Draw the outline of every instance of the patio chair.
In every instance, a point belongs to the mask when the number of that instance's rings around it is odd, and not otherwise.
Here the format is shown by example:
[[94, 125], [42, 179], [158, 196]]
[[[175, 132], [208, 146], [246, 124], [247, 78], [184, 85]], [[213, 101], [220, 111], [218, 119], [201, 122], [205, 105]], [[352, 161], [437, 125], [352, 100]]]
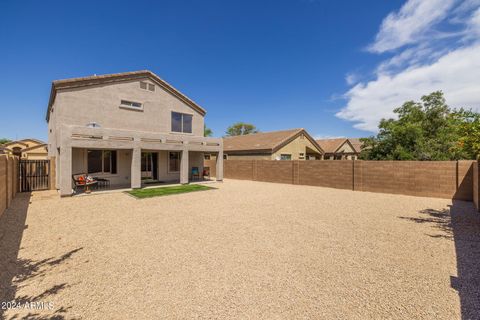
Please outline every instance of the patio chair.
[[85, 193], [91, 193], [90, 186], [97, 184], [97, 182], [95, 179], [91, 180], [88, 179], [88, 175], [84, 173], [79, 173], [81, 174], [74, 174], [72, 175], [72, 179], [74, 183], [74, 190], [76, 194], [77, 192], [77, 188], [82, 187], [85, 189]]
[[200, 176], [199, 169], [198, 167], [192, 167], [192, 173], [191, 171], [192, 179], [193, 181], [196, 177], [199, 181], [200, 180]]
[[203, 175], [202, 173], [203, 178], [207, 177], [210, 181], [210, 168], [208, 167], [204, 167], [203, 170]]

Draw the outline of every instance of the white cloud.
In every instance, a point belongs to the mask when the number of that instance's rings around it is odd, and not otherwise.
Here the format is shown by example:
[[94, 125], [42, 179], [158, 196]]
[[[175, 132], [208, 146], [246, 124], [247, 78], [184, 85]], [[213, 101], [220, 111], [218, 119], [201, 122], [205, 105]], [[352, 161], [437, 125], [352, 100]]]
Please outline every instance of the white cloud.
[[349, 73], [345, 76], [345, 80], [348, 85], [352, 85], [356, 83], [357, 81], [358, 83], [358, 78], [356, 74], [354, 73]]
[[368, 47], [369, 51], [380, 53], [396, 49], [406, 45], [418, 42], [427, 33], [431, 32], [431, 27], [444, 18], [455, 1], [453, 0], [408, 0], [398, 12], [390, 13], [383, 21], [379, 31], [373, 44]]
[[421, 96], [437, 90], [443, 90], [448, 103], [454, 107], [470, 107], [480, 110], [480, 44], [461, 48], [446, 54], [430, 65], [407, 69], [393, 76], [385, 75], [380, 76], [376, 79], [365, 84], [359, 84], [348, 91], [346, 95], [349, 100], [346, 107], [337, 113], [338, 117], [351, 121], [358, 122], [354, 127], [364, 130], [376, 132], [379, 119], [393, 117], [393, 108], [401, 106], [406, 100], [418, 100]]
[[[344, 95], [348, 102], [335, 116], [355, 123], [354, 128], [375, 132], [381, 118], [389, 118], [394, 116], [393, 109], [400, 106], [407, 100], [418, 100], [421, 96], [437, 90], [443, 91], [449, 105], [453, 107], [470, 107], [480, 111], [480, 0], [471, 0], [457, 1], [457, 6], [452, 9], [450, 0], [442, 2], [449, 3], [448, 7], [437, 2], [437, 8], [430, 7], [435, 1], [424, 1], [410, 0], [396, 13], [392, 13], [384, 20], [376, 41], [371, 47], [373, 51], [381, 52], [405, 46], [406, 47], [380, 63], [375, 70], [376, 78], [370, 81], [357, 83]], [[461, 29], [454, 32], [448, 32], [424, 39], [420, 36], [432, 32], [430, 28], [441, 22], [460, 25]], [[419, 12], [423, 12], [426, 22], [417, 22]], [[427, 7], [434, 11], [430, 14], [426, 14]], [[399, 24], [401, 20], [405, 25]]]

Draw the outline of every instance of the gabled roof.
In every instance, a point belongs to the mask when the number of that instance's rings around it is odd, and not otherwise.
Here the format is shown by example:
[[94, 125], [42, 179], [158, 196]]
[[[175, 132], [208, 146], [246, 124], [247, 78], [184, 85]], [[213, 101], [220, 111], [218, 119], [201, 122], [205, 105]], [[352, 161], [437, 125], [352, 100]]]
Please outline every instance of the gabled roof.
[[349, 144], [356, 153], [360, 153], [362, 148], [362, 143], [359, 138], [337, 138], [333, 139], [320, 139], [316, 140], [319, 145], [324, 149], [326, 153], [336, 153], [340, 148], [342, 146], [346, 143]]
[[308, 133], [303, 128], [295, 129], [278, 131], [266, 132], [244, 135], [223, 138], [224, 150], [225, 153], [232, 152], [250, 152], [252, 151], [260, 153], [273, 153], [293, 140], [302, 134], [316, 147], [320, 153], [324, 153], [322, 149]]
[[360, 141], [360, 138], [349, 138], [349, 140], [354, 149], [357, 153], [360, 153], [362, 149], [363, 142]]
[[29, 151], [39, 148], [46, 148], [47, 146], [47, 144], [42, 144], [34, 146], [21, 150], [23, 152]]
[[3, 146], [5, 147], [14, 144], [21, 144], [27, 146], [26, 141], [32, 141], [41, 145], [45, 144], [46, 143], [42, 141], [37, 139], [31, 138], [28, 138], [19, 140], [13, 141], [11, 141], [2, 145]]
[[322, 147], [322, 149], [327, 153], [335, 153], [347, 140], [347, 138], [336, 138], [334, 139], [320, 139], [315, 141]]
[[49, 119], [50, 110], [55, 100], [57, 90], [63, 89], [83, 87], [101, 84], [138, 80], [147, 78], [154, 82], [162, 88], [204, 116], [206, 114], [206, 110], [201, 107], [189, 98], [176, 89], [171, 85], [149, 70], [138, 71], [101, 75], [97, 75], [85, 77], [56, 80], [52, 82], [51, 92], [46, 115], [47, 123]]

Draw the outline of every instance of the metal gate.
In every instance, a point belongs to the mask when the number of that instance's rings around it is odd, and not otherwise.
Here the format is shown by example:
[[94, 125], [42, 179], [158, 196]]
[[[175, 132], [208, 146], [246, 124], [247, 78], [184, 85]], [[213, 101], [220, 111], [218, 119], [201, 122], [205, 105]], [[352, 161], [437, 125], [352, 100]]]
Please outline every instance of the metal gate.
[[18, 174], [19, 178], [19, 192], [23, 192], [41, 190], [45, 190], [49, 189], [50, 161], [48, 160], [19, 160], [19, 170]]

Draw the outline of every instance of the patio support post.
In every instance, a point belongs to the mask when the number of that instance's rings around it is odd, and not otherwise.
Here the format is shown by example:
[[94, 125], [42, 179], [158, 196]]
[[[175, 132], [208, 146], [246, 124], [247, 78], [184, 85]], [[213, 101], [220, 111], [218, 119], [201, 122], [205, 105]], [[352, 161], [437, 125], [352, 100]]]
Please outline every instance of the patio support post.
[[189, 180], [189, 151], [184, 149], [181, 153], [180, 173], [180, 183], [183, 184], [188, 184]]
[[222, 145], [222, 149], [219, 150], [216, 161], [216, 180], [219, 181], [223, 181], [223, 165], [224, 161], [223, 156], [223, 147]]
[[132, 150], [131, 172], [131, 188], [133, 189], [137, 188], [141, 188], [141, 148], [139, 147], [134, 147]]
[[63, 145], [60, 149], [60, 155], [59, 153], [61, 173], [60, 178], [60, 194], [62, 197], [67, 196], [72, 196], [72, 147]]

